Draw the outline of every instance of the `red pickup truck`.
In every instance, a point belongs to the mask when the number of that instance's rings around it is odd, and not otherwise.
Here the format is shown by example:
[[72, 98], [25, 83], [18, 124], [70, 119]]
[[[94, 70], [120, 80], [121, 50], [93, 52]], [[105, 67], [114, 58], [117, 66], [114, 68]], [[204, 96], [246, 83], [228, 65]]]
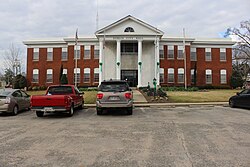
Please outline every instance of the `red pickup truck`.
[[79, 91], [76, 86], [70, 85], [52, 85], [54, 86], [49, 86], [47, 90], [45, 95], [35, 95], [31, 96], [31, 110], [35, 111], [37, 116], [39, 117], [43, 117], [44, 113], [57, 112], [67, 112], [68, 116], [72, 116], [74, 113], [74, 109], [78, 108], [82, 109], [84, 102], [83, 95], [84, 93]]

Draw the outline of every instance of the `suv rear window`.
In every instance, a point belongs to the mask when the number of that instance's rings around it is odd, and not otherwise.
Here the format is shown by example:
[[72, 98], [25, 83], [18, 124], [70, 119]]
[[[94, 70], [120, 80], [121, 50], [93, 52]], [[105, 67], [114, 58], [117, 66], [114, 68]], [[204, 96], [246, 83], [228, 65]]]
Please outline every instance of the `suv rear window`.
[[102, 82], [100, 86], [99, 87], [99, 91], [106, 92], [124, 92], [129, 90], [129, 87], [127, 83], [125, 82]]

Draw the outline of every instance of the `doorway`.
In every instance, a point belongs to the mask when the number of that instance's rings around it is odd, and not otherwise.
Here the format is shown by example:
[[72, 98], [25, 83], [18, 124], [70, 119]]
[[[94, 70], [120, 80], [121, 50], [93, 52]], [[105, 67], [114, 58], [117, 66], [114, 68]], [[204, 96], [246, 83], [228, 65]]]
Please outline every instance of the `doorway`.
[[121, 79], [123, 80], [127, 80], [128, 83], [130, 87], [136, 87], [138, 84], [138, 70], [121, 70]]

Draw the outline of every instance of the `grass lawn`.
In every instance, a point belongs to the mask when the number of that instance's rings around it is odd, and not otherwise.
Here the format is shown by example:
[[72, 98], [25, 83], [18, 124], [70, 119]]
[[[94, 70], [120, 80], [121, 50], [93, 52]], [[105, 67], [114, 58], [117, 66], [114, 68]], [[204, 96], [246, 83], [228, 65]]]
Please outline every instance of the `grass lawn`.
[[236, 94], [236, 92], [240, 92], [240, 90], [226, 90], [220, 89], [222, 90], [214, 90], [200, 91], [192, 92], [172, 91], [168, 91], [167, 93], [169, 100], [169, 102], [182, 103], [202, 102], [227, 102], [230, 97]]
[[[227, 102], [230, 97], [236, 94], [236, 92], [240, 92], [242, 90], [226, 90], [222, 89], [221, 90], [217, 90], [197, 91], [193, 92], [175, 91], [169, 91], [167, 92], [168, 98], [169, 99], [168, 102], [179, 103], [183, 103], [202, 102]], [[97, 91], [85, 91], [84, 94], [85, 92], [84, 96], [85, 104], [94, 104], [96, 100], [96, 97]], [[41, 95], [45, 94], [45, 91], [28, 91], [27, 93], [31, 95]]]

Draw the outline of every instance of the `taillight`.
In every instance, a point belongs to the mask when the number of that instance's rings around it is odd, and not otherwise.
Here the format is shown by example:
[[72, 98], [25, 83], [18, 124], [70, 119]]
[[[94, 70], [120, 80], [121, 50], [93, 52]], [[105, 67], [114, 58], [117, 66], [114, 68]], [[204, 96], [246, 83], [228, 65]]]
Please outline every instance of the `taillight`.
[[103, 98], [103, 94], [102, 93], [98, 93], [97, 95], [97, 99], [102, 99]]
[[65, 95], [64, 100], [65, 104], [67, 105], [69, 100], [68, 99], [67, 95], [66, 97]]
[[6, 97], [5, 102], [5, 104], [10, 104], [11, 100], [11, 98], [10, 97]]
[[125, 93], [125, 98], [128, 99], [132, 99], [132, 93]]

